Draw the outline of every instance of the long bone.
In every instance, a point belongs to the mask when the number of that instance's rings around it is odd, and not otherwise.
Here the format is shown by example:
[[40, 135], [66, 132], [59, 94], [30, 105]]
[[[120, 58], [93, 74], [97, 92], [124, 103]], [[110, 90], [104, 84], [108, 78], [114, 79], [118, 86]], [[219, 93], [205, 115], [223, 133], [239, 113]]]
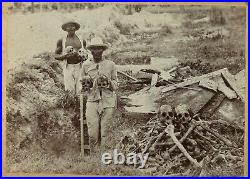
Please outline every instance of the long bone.
[[166, 131], [170, 136], [174, 142], [184, 155], [188, 158], [190, 162], [194, 164], [196, 167], [200, 168], [202, 167], [200, 163], [196, 162], [198, 161], [196, 160], [190, 156], [190, 155], [186, 150], [184, 147], [178, 140], [174, 134], [174, 126], [172, 125], [168, 125], [166, 129]]

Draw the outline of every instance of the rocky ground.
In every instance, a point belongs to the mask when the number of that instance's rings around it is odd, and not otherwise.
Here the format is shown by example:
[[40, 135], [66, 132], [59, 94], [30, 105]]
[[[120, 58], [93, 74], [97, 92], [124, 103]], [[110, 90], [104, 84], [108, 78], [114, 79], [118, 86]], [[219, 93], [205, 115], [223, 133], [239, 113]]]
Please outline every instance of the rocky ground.
[[[104, 166], [99, 159], [101, 153], [97, 153], [90, 157], [79, 157], [79, 138], [79, 100], [71, 94], [67, 94], [63, 91], [62, 70], [59, 62], [55, 61], [51, 52], [55, 47], [55, 43], [61, 34], [51, 29], [51, 25], [60, 27], [60, 15], [55, 12], [45, 14], [19, 15], [15, 14], [10, 17], [10, 27], [18, 23], [19, 29], [10, 28], [10, 42], [14, 39], [22, 41], [28, 40], [30, 45], [23, 45], [13, 44], [9, 58], [7, 80], [7, 117], [6, 121], [7, 129], [7, 172], [13, 172], [44, 173], [97, 175], [149, 175], [153, 174], [132, 167], [115, 165]], [[127, 65], [148, 65], [154, 59], [162, 58], [168, 60], [170, 65], [161, 66], [160, 69], [167, 70], [175, 66], [183, 67], [188, 65], [196, 71], [197, 75], [205, 74], [222, 68], [227, 67], [232, 74], [236, 74], [245, 68], [245, 13], [243, 9], [239, 8], [234, 9], [226, 8], [222, 10], [225, 23], [212, 24], [205, 18], [209, 17], [209, 8], [198, 11], [188, 11], [182, 14], [178, 12], [173, 13], [151, 14], [149, 9], [130, 16], [124, 15], [117, 8], [112, 11], [108, 11], [114, 7], [103, 7], [88, 13], [78, 12], [66, 14], [65, 17], [75, 17], [87, 28], [86, 32], [80, 32], [84, 37], [88, 38], [95, 27], [100, 26], [95, 33], [100, 34], [110, 47], [105, 56], [113, 61], [122, 68]], [[149, 120], [152, 116], [125, 111], [126, 101], [119, 99], [145, 87], [141, 85], [127, 86], [127, 80], [120, 78], [121, 84], [118, 92], [119, 104], [116, 116], [110, 123], [110, 138], [107, 150], [112, 150], [119, 142], [121, 138], [132, 130]], [[243, 175], [243, 161], [236, 170], [230, 171], [229, 166], [222, 163], [217, 165], [216, 169], [207, 167], [205, 175]], [[104, 12], [106, 14], [103, 25], [99, 25], [98, 18], [94, 21], [89, 18], [94, 14], [102, 17]], [[55, 24], [50, 21], [42, 27], [40, 21], [53, 16]], [[245, 134], [237, 133], [240, 138]], [[27, 26], [32, 29], [25, 32]], [[23, 36], [16, 31], [24, 32]], [[137, 78], [138, 73], [134, 73]], [[38, 40], [35, 44], [34, 39]]]

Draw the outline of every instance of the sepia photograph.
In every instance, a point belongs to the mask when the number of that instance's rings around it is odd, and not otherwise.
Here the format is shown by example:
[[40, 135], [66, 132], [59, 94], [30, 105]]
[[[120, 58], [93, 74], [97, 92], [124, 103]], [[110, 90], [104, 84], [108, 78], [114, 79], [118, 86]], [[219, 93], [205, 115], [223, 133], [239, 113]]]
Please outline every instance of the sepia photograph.
[[2, 34], [3, 70], [2, 92], [3, 115], [2, 124], [3, 134], [2, 138], [3, 176], [10, 176], [155, 176], [248, 176], [248, 133], [247, 114], [248, 104], [247, 87], [248, 7], [247, 3], [125, 3], [42, 2], [14, 2], [2, 4]]

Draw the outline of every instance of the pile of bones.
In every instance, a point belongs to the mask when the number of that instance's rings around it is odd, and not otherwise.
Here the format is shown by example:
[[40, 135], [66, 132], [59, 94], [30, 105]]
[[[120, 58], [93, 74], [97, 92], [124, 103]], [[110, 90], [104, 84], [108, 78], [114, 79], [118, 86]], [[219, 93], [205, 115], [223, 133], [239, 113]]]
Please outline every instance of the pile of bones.
[[194, 115], [190, 109], [188, 109], [186, 105], [179, 105], [173, 109], [170, 105], [162, 105], [159, 109], [157, 115], [149, 120], [145, 125], [140, 127], [130, 134], [123, 136], [118, 144], [117, 148], [124, 153], [128, 153], [132, 152], [145, 154], [150, 153], [145, 168], [148, 169], [152, 169], [152, 173], [155, 175], [168, 175], [178, 173], [183, 175], [187, 174], [190, 175], [190, 171], [195, 168], [198, 172], [203, 167], [205, 159], [215, 163], [218, 160], [224, 160], [224, 162], [229, 162], [233, 163], [242, 162], [243, 158], [242, 147], [241, 149], [214, 129], [211, 125], [214, 124], [214, 121], [201, 119], [198, 115]]

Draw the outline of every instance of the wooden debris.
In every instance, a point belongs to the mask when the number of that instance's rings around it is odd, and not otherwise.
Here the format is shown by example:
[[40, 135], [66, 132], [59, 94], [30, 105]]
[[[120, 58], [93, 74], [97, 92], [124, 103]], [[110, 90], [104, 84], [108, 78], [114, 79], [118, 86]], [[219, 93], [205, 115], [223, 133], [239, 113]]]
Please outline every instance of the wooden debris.
[[214, 72], [203, 75], [202, 76], [194, 77], [188, 80], [178, 84], [171, 86], [167, 87], [161, 91], [164, 92], [162, 93], [168, 92], [172, 90], [176, 90], [175, 89], [191, 85], [199, 82], [204, 79], [218, 76], [222, 74], [222, 73], [227, 71], [227, 68], [225, 68]]
[[179, 87], [178, 84], [176, 84], [170, 81], [166, 81], [171, 84], [172, 84], [172, 85], [177, 87], [178, 88], [187, 89], [196, 91], [200, 91], [202, 90], [197, 88], [185, 87], [186, 86]]
[[139, 80], [121, 71], [117, 71], [117, 73], [119, 73], [131, 79], [132, 79], [132, 80], [137, 82]]
[[223, 93], [219, 92], [217, 93], [202, 107], [201, 108], [198, 112], [200, 115], [201, 113], [201, 117], [211, 117], [214, 113], [219, 107], [225, 98], [226, 97]]
[[240, 100], [244, 102], [244, 96], [242, 96], [237, 86], [234, 78], [231, 73], [227, 70], [226, 70], [222, 72], [222, 77], [226, 84], [230, 86], [236, 93], [238, 96]]

